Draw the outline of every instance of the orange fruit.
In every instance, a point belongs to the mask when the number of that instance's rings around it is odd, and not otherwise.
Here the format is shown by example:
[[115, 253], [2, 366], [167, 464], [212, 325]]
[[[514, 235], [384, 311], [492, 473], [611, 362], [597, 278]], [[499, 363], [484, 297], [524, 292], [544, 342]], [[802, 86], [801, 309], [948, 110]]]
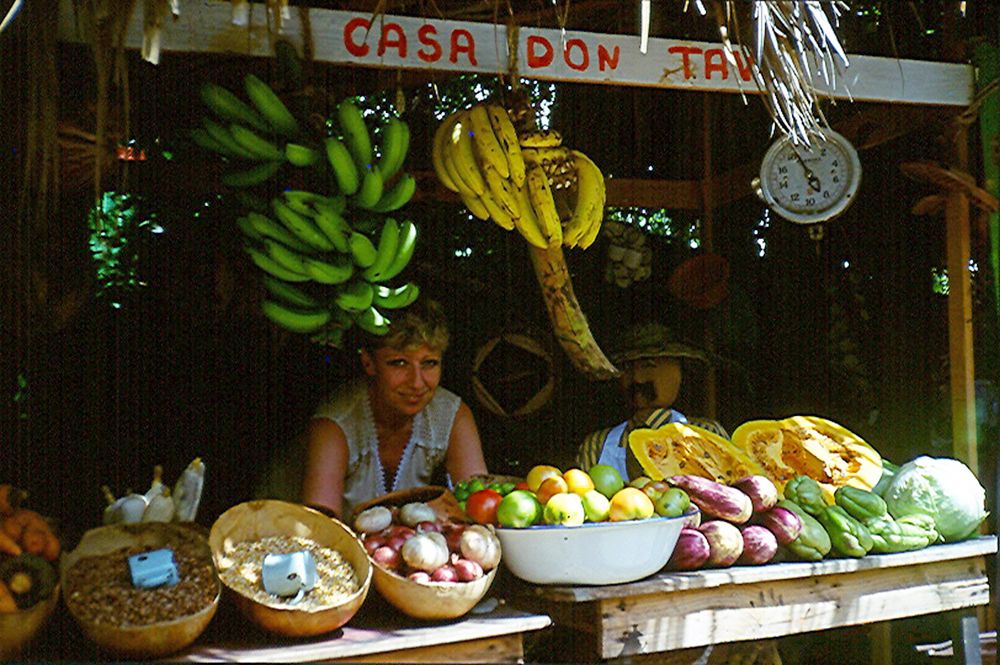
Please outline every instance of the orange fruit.
[[591, 477], [584, 471], [578, 468], [571, 468], [563, 473], [563, 479], [566, 481], [569, 491], [576, 494], [582, 495], [591, 490], [595, 489], [595, 485]]
[[654, 513], [654, 503], [643, 491], [633, 487], [626, 487], [618, 491], [610, 500], [609, 521], [624, 521], [650, 518]]
[[535, 465], [528, 473], [526, 477], [526, 481], [528, 485], [528, 489], [536, 492], [544, 480], [553, 476], [561, 476], [562, 472], [556, 467], [548, 465]]
[[537, 500], [544, 506], [552, 496], [562, 493], [568, 493], [569, 489], [565, 480], [559, 475], [546, 478], [536, 492]]

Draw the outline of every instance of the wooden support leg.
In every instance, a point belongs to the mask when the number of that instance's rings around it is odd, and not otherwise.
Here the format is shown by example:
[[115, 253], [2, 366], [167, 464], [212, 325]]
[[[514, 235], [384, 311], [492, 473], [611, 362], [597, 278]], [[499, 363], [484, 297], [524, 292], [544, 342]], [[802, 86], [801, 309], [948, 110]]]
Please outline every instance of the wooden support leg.
[[975, 607], [957, 612], [952, 615], [952, 628], [953, 662], [968, 665], [982, 665], [981, 648], [979, 634], [979, 624]]
[[869, 629], [869, 634], [871, 646], [871, 665], [892, 665], [892, 639], [891, 622], [885, 621], [872, 624]]

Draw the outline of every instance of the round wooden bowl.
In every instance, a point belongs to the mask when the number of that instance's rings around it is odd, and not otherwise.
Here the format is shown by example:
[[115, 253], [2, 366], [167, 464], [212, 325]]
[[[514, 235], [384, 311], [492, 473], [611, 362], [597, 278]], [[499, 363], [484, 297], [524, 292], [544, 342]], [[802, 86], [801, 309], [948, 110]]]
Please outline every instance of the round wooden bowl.
[[[216, 578], [216, 590], [213, 601], [200, 611], [177, 619], [141, 626], [121, 627], [88, 621], [75, 613], [73, 603], [67, 599], [66, 605], [74, 619], [88, 638], [108, 652], [134, 659], [159, 658], [182, 650], [195, 641], [209, 624], [217, 610], [221, 586]], [[65, 590], [67, 573], [81, 558], [105, 555], [128, 547], [140, 547], [155, 549], [172, 547], [181, 542], [195, 542], [207, 562], [212, 559], [204, 529], [192, 523], [139, 523], [103, 526], [87, 531], [76, 548], [63, 556], [60, 566], [62, 585]]]
[[361, 542], [349, 528], [338, 520], [302, 505], [276, 500], [257, 500], [236, 505], [225, 512], [216, 520], [210, 531], [209, 542], [217, 569], [222, 572], [234, 563], [226, 556], [241, 542], [254, 541], [273, 536], [295, 536], [307, 538], [323, 546], [339, 551], [353, 567], [361, 583], [360, 589], [338, 605], [316, 608], [298, 608], [281, 605], [272, 606], [261, 603], [223, 583], [229, 591], [236, 605], [249, 620], [268, 632], [291, 637], [315, 636], [333, 631], [347, 623], [356, 613], [364, 602], [371, 584], [372, 566]]
[[493, 568], [480, 579], [470, 582], [439, 582], [419, 583], [400, 576], [373, 563], [375, 588], [388, 602], [405, 614], [416, 619], [429, 620], [441, 620], [457, 618], [467, 613], [486, 595], [492, 584], [497, 568]]
[[39, 631], [51, 615], [58, 604], [59, 596], [59, 585], [57, 584], [49, 598], [39, 602], [27, 609], [11, 613], [0, 613], [0, 660], [5, 662], [18, 660], [23, 650]]

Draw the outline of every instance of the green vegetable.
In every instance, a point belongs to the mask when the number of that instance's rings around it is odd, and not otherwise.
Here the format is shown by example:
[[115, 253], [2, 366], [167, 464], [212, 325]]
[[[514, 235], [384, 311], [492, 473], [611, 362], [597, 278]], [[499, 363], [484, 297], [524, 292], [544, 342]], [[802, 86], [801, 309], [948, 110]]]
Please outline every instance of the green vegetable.
[[890, 516], [886, 515], [864, 521], [864, 525], [868, 529], [873, 541], [872, 551], [878, 553], [891, 553], [922, 549], [936, 540], [937, 535], [933, 528], [929, 531], [916, 524], [908, 523], [899, 523]]
[[802, 560], [815, 561], [821, 560], [832, 548], [830, 537], [822, 525], [811, 515], [793, 501], [786, 499], [778, 502], [777, 506], [787, 509], [798, 515], [802, 522], [802, 529], [797, 538], [783, 547], [795, 557]]
[[815, 516], [828, 505], [823, 497], [822, 489], [817, 481], [807, 475], [801, 475], [793, 478], [787, 483], [784, 489], [784, 497], [793, 502], [810, 514]]
[[913, 515], [924, 515], [933, 519], [936, 530], [947, 543], [972, 537], [988, 514], [985, 508], [985, 490], [971, 471], [963, 462], [954, 459], [921, 456], [901, 466], [883, 494], [890, 514], [897, 519]]
[[887, 516], [887, 506], [883, 498], [873, 492], [849, 486], [844, 486], [837, 489], [834, 496], [836, 505], [840, 506], [852, 517], [862, 522], [868, 519]]
[[833, 549], [839, 554], [850, 557], [863, 557], [873, 548], [873, 540], [871, 535], [863, 524], [849, 515], [840, 505], [826, 506], [826, 508], [816, 515], [817, 519], [829, 535]]
[[468, 486], [469, 494], [471, 494], [486, 488], [485, 484], [480, 478], [475, 478], [468, 482]]
[[899, 470], [899, 466], [894, 464], [883, 458], [882, 461], [882, 474], [879, 480], [873, 488], [872, 491], [882, 496], [884, 496], [885, 491], [888, 487], [892, 479]]
[[470, 494], [468, 483], [465, 481], [456, 482], [452, 492], [456, 500], [460, 502], [464, 502]]

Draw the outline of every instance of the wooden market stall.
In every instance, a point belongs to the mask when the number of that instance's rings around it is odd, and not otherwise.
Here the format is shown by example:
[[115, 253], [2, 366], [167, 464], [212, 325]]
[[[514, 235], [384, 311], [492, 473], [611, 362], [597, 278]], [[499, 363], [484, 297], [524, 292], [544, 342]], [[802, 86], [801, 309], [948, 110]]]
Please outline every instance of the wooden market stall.
[[[617, 148], [615, 131], [593, 132], [594, 123], [616, 113], [614, 89], [639, 89], [646, 94], [684, 94], [686, 133], [686, 175], [651, 178], [627, 169], [623, 177], [608, 168], [607, 204], [618, 207], [670, 208], [699, 217], [703, 250], [717, 251], [731, 211], [755, 201], [751, 181], [759, 172], [760, 145], [729, 146], [725, 141], [745, 142], [750, 129], [764, 129], [759, 118], [740, 131], [740, 115], [719, 101], [757, 94], [745, 61], [728, 61], [722, 45], [700, 39], [652, 37], [640, 52], [638, 35], [628, 28], [611, 34], [592, 24], [587, 31], [556, 27], [531, 27], [531, 12], [514, 15], [509, 22], [447, 9], [447, 18], [423, 15], [412, 3], [400, 3], [401, 13], [373, 17], [369, 9], [294, 8], [269, 26], [264, 5], [246, 5], [250, 25], [233, 25], [231, 2], [204, 2], [148, 17], [137, 10], [123, 31], [125, 48], [165, 67], [173, 58], [185, 62], [190, 80], [157, 80], [157, 84], [181, 93], [205, 72], [208, 55], [253, 71], [272, 55], [277, 33], [309, 56], [308, 66], [339, 71], [337, 83], [359, 92], [469, 73], [510, 77], [514, 71], [528, 79], [564, 83], [576, 102], [601, 88], [600, 111], [563, 117], [565, 131], [598, 148]], [[513, 582], [497, 590], [515, 608], [432, 628], [379, 623], [381, 618], [351, 626], [327, 640], [277, 647], [217, 629], [183, 656], [192, 660], [319, 660], [336, 659], [517, 660], [525, 655], [521, 637], [554, 624], [581, 631], [573, 659], [660, 658], [666, 651], [874, 623], [873, 662], [892, 662], [885, 621], [911, 616], [957, 611], [956, 652], [970, 664], [978, 653], [978, 624], [974, 610], [990, 603], [989, 564], [997, 549], [995, 537], [986, 537], [908, 554], [684, 574], [660, 574], [636, 583], [606, 587], [534, 587]], [[884, 148], [924, 124], [944, 125], [944, 144], [935, 147], [934, 161], [915, 159], [897, 166], [927, 194], [921, 209], [942, 218], [947, 264], [947, 359], [951, 432], [949, 453], [981, 472], [976, 400], [973, 279], [969, 272], [980, 215], [998, 210], [995, 195], [979, 185], [966, 146], [981, 98], [976, 96], [975, 70], [967, 64], [855, 54], [828, 96], [842, 106], [857, 105], [855, 113], [836, 115], [831, 125], [861, 150]], [[551, 276], [550, 289], [566, 299], [559, 311], [576, 311], [564, 326], [585, 331], [591, 354], [576, 355], [563, 343], [577, 380], [611, 377], [615, 371], [600, 350], [614, 330], [616, 303], [588, 297], [575, 257], [545, 265], [551, 254], [527, 253], [505, 249], [497, 274], [507, 276], [534, 261], [538, 273]], [[67, 70], [83, 70], [74, 59], [90, 41], [88, 26], [69, 0], [58, 5], [58, 37]], [[241, 269], [188, 271], [206, 256], [186, 256], [186, 268], [167, 273], [179, 281], [197, 273], [223, 294]], [[213, 193], [218, 172], [202, 163], [188, 168], [180, 186], [201, 197]], [[705, 415], [716, 417], [733, 385], [708, 372], [702, 389]], [[418, 201], [458, 203], [424, 164]], [[535, 444], [577, 426], [575, 412], [561, 422], [542, 413]], [[480, 296], [490, 290], [490, 278], [458, 276], [453, 283], [442, 277], [442, 294], [472, 285]], [[640, 146], [646, 152], [663, 152], [647, 110], [640, 123], [647, 132]], [[57, 304], [53, 316], [79, 308], [86, 293], [73, 292]], [[717, 326], [703, 325], [702, 342], [710, 351], [722, 344]], [[290, 382], [275, 366], [288, 359], [273, 355], [267, 368], [271, 385]], [[611, 321], [591, 336], [583, 310], [593, 322], [606, 307]], [[170, 359], [155, 355], [142, 370], [171, 372]], [[191, 109], [146, 108], [144, 122]], [[588, 398], [587, 392], [571, 383], [562, 396], [566, 403]], [[239, 374], [239, 351], [229, 363], [216, 363], [222, 374]], [[615, 9], [619, 3], [590, 2], [569, 10]], [[510, 471], [523, 473], [529, 451], [519, 450]], [[522, 418], [523, 429], [495, 429], [511, 438], [538, 424]], [[291, 390], [277, 398], [256, 394], [262, 403], [302, 398]], [[186, 422], [198, 422], [193, 412], [215, 407], [210, 398], [192, 408]], [[142, 62], [138, 78], [157, 79], [153, 65]], [[535, 302], [526, 306], [539, 322], [547, 313]], [[132, 386], [140, 383], [127, 368], [115, 367]], [[35, 275], [34, 289], [43, 299], [47, 283]], [[498, 447], [494, 454], [501, 464], [513, 453]], [[287, 433], [271, 425], [267, 433], [279, 440]], [[908, 442], [892, 442], [892, 453], [901, 454]], [[122, 430], [143, 428], [126, 417]], [[176, 68], [172, 79], [183, 79], [183, 67]], [[115, 330], [123, 338], [141, 333]], [[137, 175], [143, 165], [127, 163]]]

